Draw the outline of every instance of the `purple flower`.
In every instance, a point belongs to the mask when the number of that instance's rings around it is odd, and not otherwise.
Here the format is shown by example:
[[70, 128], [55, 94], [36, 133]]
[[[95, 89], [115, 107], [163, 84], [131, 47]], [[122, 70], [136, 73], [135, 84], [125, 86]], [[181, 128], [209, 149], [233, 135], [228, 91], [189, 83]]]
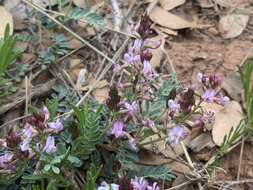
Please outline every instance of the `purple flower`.
[[135, 179], [131, 179], [131, 185], [133, 186], [133, 190], [146, 190], [147, 186], [148, 186], [148, 182], [142, 177], [138, 178], [138, 177], [133, 178]]
[[124, 123], [121, 121], [117, 121], [115, 122], [114, 122], [110, 133], [116, 137], [114, 138], [119, 138], [124, 136], [125, 135], [125, 131], [123, 131], [124, 127]]
[[139, 39], [135, 39], [133, 46], [133, 50], [135, 53], [139, 53], [141, 49], [142, 43], [143, 41]]
[[26, 123], [25, 127], [22, 131], [23, 137], [26, 139], [30, 139], [35, 135], [36, 131], [30, 124]]
[[0, 156], [0, 168], [7, 169], [9, 169], [11, 165], [10, 164], [12, 160], [13, 156], [13, 154], [11, 153], [5, 153], [4, 155]]
[[168, 101], [168, 106], [170, 111], [176, 113], [178, 113], [180, 109], [180, 105], [173, 100], [171, 99], [169, 100]]
[[111, 185], [107, 184], [104, 180], [101, 184], [102, 185], [98, 187], [97, 190], [119, 190], [119, 185], [115, 184], [109, 184]]
[[33, 151], [31, 147], [30, 146], [30, 141], [32, 140], [27, 138], [23, 140], [20, 145], [20, 150], [24, 153], [26, 153], [28, 157], [31, 157], [33, 155]]
[[145, 125], [145, 126], [150, 128], [155, 127], [155, 125], [154, 121], [153, 121], [149, 119], [146, 119], [142, 121], [142, 124]]
[[148, 190], [160, 190], [160, 189], [156, 182], [154, 182], [152, 186], [148, 186], [147, 189]]
[[55, 145], [55, 140], [53, 136], [48, 136], [46, 142], [46, 143], [43, 149], [43, 152], [45, 152], [49, 154], [51, 154], [55, 152], [56, 152], [57, 149]]
[[212, 103], [214, 100], [214, 98], [216, 94], [215, 90], [211, 89], [207, 89], [202, 96], [202, 99], [207, 102], [210, 103]]
[[150, 80], [153, 80], [156, 76], [156, 75], [149, 61], [145, 60], [143, 62], [143, 73], [146, 78]]
[[138, 110], [138, 105], [136, 101], [132, 102], [132, 104], [127, 103], [129, 102], [124, 102], [124, 106], [127, 110], [128, 111], [128, 115], [131, 117], [133, 117], [137, 114]]
[[129, 50], [127, 54], [126, 52], [124, 55], [124, 58], [125, 62], [131, 65], [137, 65], [141, 63], [141, 57], [138, 53], [137, 55], [133, 54], [134, 53]]
[[62, 130], [63, 130], [63, 124], [62, 124], [60, 119], [59, 118], [55, 121], [57, 122], [52, 122], [48, 123], [49, 129], [50, 127], [53, 131], [53, 132], [57, 133]]
[[180, 140], [184, 139], [186, 136], [184, 129], [184, 128], [178, 125], [174, 127], [170, 129], [169, 128], [168, 137], [168, 141], [170, 144], [175, 143], [175, 144], [179, 144]]
[[216, 97], [215, 102], [219, 104], [224, 106], [230, 99], [226, 96], [225, 96], [220, 92], [219, 92]]

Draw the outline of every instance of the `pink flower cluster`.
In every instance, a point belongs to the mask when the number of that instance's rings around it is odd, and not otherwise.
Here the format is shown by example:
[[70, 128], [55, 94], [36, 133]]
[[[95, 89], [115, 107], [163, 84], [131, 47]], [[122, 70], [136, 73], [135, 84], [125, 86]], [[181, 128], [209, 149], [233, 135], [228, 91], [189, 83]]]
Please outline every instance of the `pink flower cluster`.
[[0, 168], [4, 169], [15, 168], [13, 164], [15, 159], [26, 158], [32, 158], [36, 153], [40, 153], [53, 154], [57, 149], [55, 143], [55, 139], [53, 134], [59, 133], [63, 129], [63, 125], [59, 118], [53, 122], [49, 122], [50, 115], [47, 107], [44, 107], [42, 111], [39, 113], [29, 117], [25, 120], [24, 129], [20, 132], [10, 132], [3, 141], [2, 145], [9, 150], [4, 155], [0, 156]]
[[201, 96], [203, 100], [209, 103], [215, 102], [219, 104], [224, 105], [229, 101], [229, 99], [228, 97], [223, 95], [223, 94], [220, 90], [221, 81], [222, 81], [221, 77], [215, 74], [211, 75], [204, 75], [201, 73], [199, 73], [197, 77], [198, 81], [202, 84], [204, 91], [203, 95]]
[[[128, 186], [131, 188], [128, 190], [160, 190], [159, 186], [158, 186], [157, 182], [152, 183], [154, 184], [149, 184], [147, 180], [142, 177], [135, 177], [135, 178], [130, 180], [130, 184]], [[97, 190], [118, 190], [122, 189], [121, 185], [119, 184], [107, 184], [106, 182], [102, 182], [101, 184], [102, 185], [98, 187]]]

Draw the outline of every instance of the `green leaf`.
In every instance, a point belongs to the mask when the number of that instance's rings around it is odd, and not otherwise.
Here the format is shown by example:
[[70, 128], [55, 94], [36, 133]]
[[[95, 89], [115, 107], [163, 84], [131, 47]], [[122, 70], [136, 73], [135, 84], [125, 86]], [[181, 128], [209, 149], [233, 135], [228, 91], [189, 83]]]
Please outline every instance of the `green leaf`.
[[52, 165], [46, 164], [44, 167], [44, 171], [48, 172], [50, 170], [51, 166]]
[[106, 131], [106, 127], [104, 122], [100, 121], [101, 117], [103, 116], [101, 107], [96, 109], [98, 110], [94, 111], [86, 104], [81, 108], [73, 107], [75, 118], [76, 116], [78, 128], [80, 132], [79, 137], [74, 140], [73, 145], [72, 151], [72, 155], [83, 159], [87, 159], [90, 154], [95, 150], [97, 144], [101, 142]]
[[149, 178], [151, 178], [157, 180], [169, 180], [169, 181], [175, 178], [176, 177], [172, 174], [170, 169], [169, 169], [165, 166], [142, 166], [139, 171], [135, 172], [135, 171], [130, 174], [140, 177]]
[[102, 167], [103, 166], [98, 167], [95, 167], [92, 163], [88, 171], [87, 172], [87, 180], [86, 178], [87, 183], [85, 185], [84, 190], [94, 190], [96, 186], [96, 181], [101, 171]]
[[54, 166], [52, 166], [52, 169], [55, 174], [59, 174], [60, 173], [60, 169], [58, 167]]
[[48, 185], [47, 186], [46, 190], [57, 190], [57, 188], [55, 180], [51, 179]]
[[88, 9], [72, 8], [68, 13], [66, 17], [70, 18], [71, 19], [80, 20], [89, 24], [93, 26], [98, 28], [102, 28], [103, 24], [103, 18], [92, 11]]

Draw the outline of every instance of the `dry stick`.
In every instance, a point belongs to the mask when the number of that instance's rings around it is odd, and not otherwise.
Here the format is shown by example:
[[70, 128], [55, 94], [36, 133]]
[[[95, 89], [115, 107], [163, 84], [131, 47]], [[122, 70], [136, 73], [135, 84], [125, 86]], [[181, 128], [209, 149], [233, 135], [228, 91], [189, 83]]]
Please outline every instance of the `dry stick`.
[[246, 137], [243, 137], [241, 143], [241, 147], [239, 160], [239, 164], [237, 174], [237, 179], [239, 182], [240, 179], [241, 167], [243, 155], [244, 150], [245, 138]]
[[[183, 150], [187, 160], [190, 166], [194, 169], [194, 165], [191, 159], [187, 150], [183, 141], [180, 141], [180, 144]], [[203, 189], [200, 183], [201, 182], [197, 182], [197, 184], [200, 190], [202, 190]]]
[[28, 78], [29, 77], [25, 76], [25, 115], [29, 114], [28, 113], [28, 109], [29, 99], [29, 94], [28, 96], [29, 92], [28, 94], [29, 88], [28, 90], [29, 86], [28, 88], [29, 84], [28, 85], [29, 81], [28, 83]]
[[113, 60], [107, 56], [101, 51], [99, 50], [88, 42], [89, 41], [84, 40], [83, 38], [73, 31], [67, 27], [59, 21], [52, 16], [45, 12], [40, 6], [36, 5], [33, 3], [27, 0], [22, 0], [22, 1], [35, 9], [52, 20], [53, 21], [60, 26], [65, 30], [71, 34], [76, 38], [82, 42], [90, 48], [106, 59], [113, 64], [115, 63], [114, 60]]

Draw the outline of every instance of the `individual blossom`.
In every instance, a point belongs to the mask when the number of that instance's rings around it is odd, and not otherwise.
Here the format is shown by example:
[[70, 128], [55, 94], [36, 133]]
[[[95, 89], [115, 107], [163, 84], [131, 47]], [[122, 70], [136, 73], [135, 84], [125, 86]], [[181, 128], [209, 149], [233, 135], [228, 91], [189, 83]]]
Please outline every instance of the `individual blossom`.
[[153, 120], [149, 119], [144, 119], [142, 122], [143, 125], [149, 128], [151, 128], [155, 127], [155, 124]]
[[107, 184], [104, 180], [101, 184], [102, 185], [98, 187], [97, 190], [119, 190], [119, 185], [117, 184], [109, 184], [111, 185]]
[[131, 179], [131, 184], [133, 188], [133, 190], [146, 190], [147, 186], [148, 186], [148, 182], [142, 177], [138, 178], [140, 177], [136, 177], [133, 179]]
[[155, 181], [151, 187], [150, 184], [147, 188], [147, 190], [160, 190], [160, 188], [156, 182]]
[[124, 61], [129, 64], [132, 65], [138, 66], [141, 62], [141, 57], [139, 54], [135, 55], [130, 49], [128, 52], [124, 54]]
[[210, 103], [212, 103], [214, 100], [216, 94], [215, 90], [211, 89], [207, 89], [203, 94], [202, 96], [201, 96], [204, 101]]
[[14, 157], [13, 153], [8, 152], [4, 154], [5, 155], [0, 156], [0, 168], [5, 169], [10, 169], [12, 166], [11, 161], [12, 163], [13, 155]]
[[146, 50], [145, 48], [145, 50], [141, 52], [141, 61], [145, 61], [143, 60], [150, 61], [151, 60], [153, 55], [151, 51], [149, 51], [151, 50], [147, 48]]
[[134, 43], [132, 48], [133, 52], [137, 54], [140, 53], [143, 41], [142, 40], [137, 38], [138, 39], [135, 39]]
[[30, 146], [30, 139], [24, 139], [20, 144], [20, 149], [23, 153], [27, 153], [30, 157], [33, 153], [32, 148]]
[[46, 142], [46, 143], [43, 149], [43, 152], [46, 152], [47, 154], [51, 154], [55, 152], [56, 152], [57, 149], [55, 145], [55, 140], [53, 136], [48, 136]]
[[123, 129], [124, 129], [124, 123], [121, 121], [117, 121], [113, 123], [112, 128], [110, 134], [114, 136], [115, 138], [119, 138], [125, 136], [125, 132], [126, 133]]
[[9, 132], [7, 136], [6, 137], [6, 143], [7, 147], [12, 148], [13, 148], [17, 147], [22, 140], [21, 139], [20, 135], [16, 132]]
[[29, 124], [27, 122], [23, 130], [22, 131], [23, 138], [28, 139], [30, 139], [38, 132]]
[[129, 102], [124, 102], [123, 105], [126, 110], [127, 108], [127, 112], [129, 117], [133, 117], [137, 114], [138, 110], [138, 105], [136, 101], [132, 102], [132, 104], [127, 103]]
[[153, 69], [149, 61], [145, 60], [144, 59], [143, 66], [143, 74], [147, 79], [152, 80], [156, 77], [155, 71]]
[[229, 100], [229, 97], [223, 95], [223, 93], [219, 92], [218, 92], [215, 99], [214, 100], [215, 102], [219, 104], [224, 106], [228, 101], [229, 103], [230, 98]]
[[190, 87], [185, 89], [180, 93], [180, 97], [178, 101], [178, 102], [182, 111], [188, 113], [192, 111], [192, 107], [194, 106], [195, 102], [195, 95], [194, 97], [195, 92], [194, 88]]
[[177, 113], [180, 111], [180, 105], [175, 101], [171, 99], [168, 100], [168, 105], [170, 112]]
[[171, 144], [176, 143], [174, 144], [179, 144], [180, 141], [186, 137], [186, 135], [183, 127], [178, 125], [174, 127], [170, 129], [169, 128], [168, 137], [168, 142]]
[[214, 120], [214, 112], [210, 111], [206, 112], [203, 114], [204, 115], [194, 120], [192, 127], [199, 128], [205, 127], [204, 126], [209, 124], [210, 125]]
[[58, 133], [59, 131], [63, 130], [63, 125], [59, 117], [55, 122], [52, 122], [48, 123], [49, 128], [53, 130], [54, 133]]

